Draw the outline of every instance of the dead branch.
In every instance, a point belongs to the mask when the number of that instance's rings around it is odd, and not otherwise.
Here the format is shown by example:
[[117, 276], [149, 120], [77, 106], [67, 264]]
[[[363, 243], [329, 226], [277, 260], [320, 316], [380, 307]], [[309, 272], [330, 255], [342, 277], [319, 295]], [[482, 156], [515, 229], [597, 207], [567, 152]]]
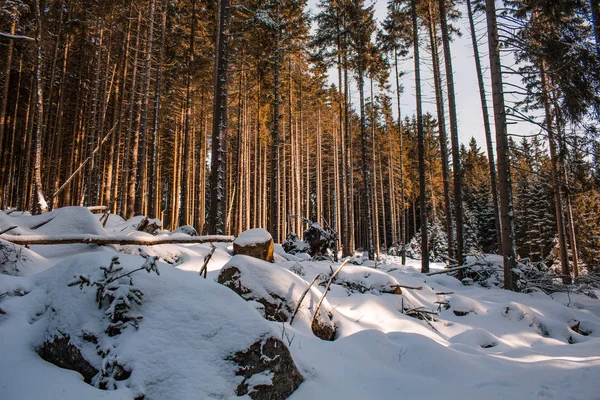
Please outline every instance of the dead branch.
[[332, 283], [335, 278], [346, 264], [350, 261], [350, 259], [346, 259], [338, 268], [328, 281], [323, 294], [320, 299], [318, 303], [311, 321], [311, 328], [315, 322], [316, 319], [321, 306], [327, 294]]
[[0, 230], [0, 235], [1, 235], [14, 229], [18, 227], [15, 225], [16, 226], [11, 226], [1, 231]]
[[427, 276], [430, 276], [452, 272], [465, 269], [474, 266], [469, 264], [470, 265], [464, 265], [462, 266], [445, 269], [441, 271], [437, 271], [424, 274]]
[[35, 41], [35, 38], [23, 35], [19, 35], [11, 34], [4, 32], [0, 32], [0, 36], [3, 37], [5, 37], [9, 39], [18, 40]]
[[404, 288], [408, 289], [417, 290], [422, 290], [423, 287], [421, 286], [416, 287], [412, 286], [405, 285], [399, 284], [397, 285], [392, 285], [392, 287]]
[[108, 207], [104, 205], [99, 205], [97, 206], [88, 206], [87, 209], [92, 212], [97, 211], [104, 211], [108, 209]]
[[110, 236], [90, 235], [68, 235], [56, 236], [26, 235], [22, 236], [5, 234], [0, 236], [1, 239], [20, 245], [54, 245], [77, 244], [85, 244], [108, 245], [112, 244], [123, 245], [146, 245], [148, 246], [166, 244], [198, 244], [212, 242], [223, 242], [228, 243], [234, 240], [234, 236], [217, 235], [189, 237], [171, 237], [167, 236], [151, 237]]
[[296, 315], [299, 310], [302, 303], [306, 295], [309, 291], [320, 275], [321, 274], [317, 274], [312, 281], [305, 290], [301, 296], [297, 305], [294, 311], [290, 320], [290, 324], [291, 326]]
[[207, 267], [210, 260], [216, 249], [216, 247], [211, 241], [211, 250], [204, 258], [204, 262], [202, 267], [199, 272], [199, 275], [204, 277], [206, 280], [207, 276]]

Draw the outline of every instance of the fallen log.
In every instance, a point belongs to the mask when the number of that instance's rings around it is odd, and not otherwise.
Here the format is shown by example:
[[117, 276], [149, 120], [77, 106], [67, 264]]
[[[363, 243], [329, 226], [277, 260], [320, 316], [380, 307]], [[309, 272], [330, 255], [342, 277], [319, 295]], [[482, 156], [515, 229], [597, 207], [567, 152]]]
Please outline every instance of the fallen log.
[[163, 236], [151, 237], [129, 236], [111, 236], [89, 235], [58, 235], [54, 236], [40, 235], [5, 235], [0, 235], [0, 239], [20, 245], [54, 245], [77, 244], [85, 244], [108, 245], [112, 244], [123, 245], [145, 245], [149, 246], [153, 245], [170, 244], [197, 244], [215, 242], [222, 242], [227, 243], [235, 241], [233, 236], [217, 235], [189, 237], [177, 237]]

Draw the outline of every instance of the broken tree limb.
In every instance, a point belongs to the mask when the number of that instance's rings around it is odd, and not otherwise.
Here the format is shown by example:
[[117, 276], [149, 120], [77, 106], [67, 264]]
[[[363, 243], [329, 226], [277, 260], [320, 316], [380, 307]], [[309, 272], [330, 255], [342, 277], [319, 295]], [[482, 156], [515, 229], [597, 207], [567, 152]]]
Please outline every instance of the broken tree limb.
[[328, 281], [323, 294], [320, 299], [314, 312], [311, 322], [311, 329], [314, 324], [321, 306], [325, 298], [332, 283], [335, 278], [346, 264], [350, 261], [350, 259], [346, 259], [338, 268]]
[[1, 231], [0, 230], [0, 235], [1, 235], [14, 229], [18, 227], [15, 225], [16, 226], [11, 226]]
[[441, 271], [437, 271], [424, 274], [427, 276], [431, 276], [434, 275], [443, 274], [455, 271], [462, 270], [473, 266], [471, 265], [464, 265], [462, 266], [445, 269]]
[[23, 35], [17, 35], [4, 32], [0, 32], [0, 36], [3, 37], [10, 39], [16, 40], [20, 40], [35, 41], [35, 38]]
[[302, 303], [305, 297], [309, 291], [320, 275], [321, 274], [317, 274], [302, 294], [290, 320], [290, 326], [291, 326], [296, 315], [299, 310]]
[[204, 277], [206, 280], [207, 276], [207, 267], [210, 260], [216, 249], [216, 247], [211, 241], [211, 250], [204, 258], [204, 262], [202, 267], [199, 272], [199, 275]]
[[104, 211], [108, 209], [108, 206], [104, 205], [99, 205], [97, 206], [88, 206], [87, 208], [90, 212], [99, 211]]
[[151, 236], [147, 237], [133, 236], [111, 236], [89, 235], [59, 235], [55, 236], [37, 235], [8, 235], [0, 235], [0, 239], [5, 240], [20, 245], [44, 245], [85, 244], [108, 245], [112, 244], [123, 245], [146, 245], [148, 246], [166, 244], [196, 244], [214, 242], [223, 242], [228, 243], [234, 240], [233, 236], [218, 235], [189, 237]]
[[[117, 121], [109, 131], [98, 144], [92, 152], [79, 166], [63, 184], [52, 196], [52, 198], [57, 198], [55, 197], [65, 189], [70, 182], [83, 168], [92, 158], [95, 154], [107, 140], [115, 131], [118, 125], [120, 118]], [[124, 114], [123, 112], [121, 118]]]
[[408, 289], [417, 290], [422, 290], [423, 287], [421, 286], [417, 286], [419, 287], [405, 285], [399, 284], [395, 285], [392, 285], [392, 287], [404, 288]]

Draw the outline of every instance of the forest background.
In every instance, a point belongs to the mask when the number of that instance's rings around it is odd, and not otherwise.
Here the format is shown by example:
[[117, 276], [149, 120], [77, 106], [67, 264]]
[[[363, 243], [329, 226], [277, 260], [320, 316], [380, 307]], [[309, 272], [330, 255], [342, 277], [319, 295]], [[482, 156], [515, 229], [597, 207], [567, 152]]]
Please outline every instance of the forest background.
[[[600, 105], [599, 8], [597, 0], [452, 2], [445, 0], [391, 0], [385, 8], [358, 0], [323, 0], [317, 5], [295, 0], [269, 0], [242, 2], [189, 0], [107, 1], [48, 0], [31, 2], [4, 0], [0, 9], [0, 205], [38, 213], [68, 205], [104, 206], [126, 218], [141, 214], [161, 219], [166, 229], [191, 224], [199, 231], [237, 235], [250, 227], [267, 227], [278, 243], [289, 233], [304, 231], [303, 216], [337, 231], [344, 256], [362, 248], [375, 258], [381, 250], [422, 256], [424, 269], [428, 257], [460, 264], [468, 253], [495, 252], [505, 255], [505, 268], [518, 257], [557, 266], [565, 278], [600, 266], [600, 144], [597, 133]], [[468, 61], [474, 66], [473, 88], [480, 104], [457, 102], [455, 93], [465, 90], [455, 73]], [[471, 42], [471, 59], [452, 57], [459, 28]]]

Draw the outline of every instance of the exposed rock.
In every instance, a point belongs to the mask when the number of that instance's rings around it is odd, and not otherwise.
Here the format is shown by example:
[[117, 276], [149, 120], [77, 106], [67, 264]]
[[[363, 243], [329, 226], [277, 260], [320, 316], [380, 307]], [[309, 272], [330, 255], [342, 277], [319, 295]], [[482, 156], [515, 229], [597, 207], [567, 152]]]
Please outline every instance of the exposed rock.
[[46, 341], [39, 352], [40, 356], [45, 360], [59, 367], [79, 372], [84, 378], [85, 382], [90, 383], [92, 379], [98, 372], [82, 355], [79, 349], [71, 343], [69, 335], [62, 337], [55, 336], [52, 341]]
[[162, 225], [159, 220], [153, 219], [151, 220], [147, 218], [149, 217], [144, 217], [144, 218], [138, 225], [136, 229], [139, 231], [145, 232], [150, 234], [154, 234], [158, 229], [162, 227]]
[[[230, 288], [247, 301], [255, 301], [263, 305], [266, 319], [281, 322], [288, 322], [296, 309], [303, 293], [308, 285], [306, 281], [292, 272], [282, 267], [242, 255], [235, 255], [222, 269], [218, 278], [218, 282]], [[322, 294], [313, 286], [302, 303], [295, 321], [302, 320], [308, 325], [316, 336], [324, 340], [333, 340], [335, 336], [335, 325], [332, 320], [332, 312], [330, 304], [325, 300], [314, 323], [310, 326], [312, 318], [312, 313]]]
[[187, 225], [183, 225], [172, 231], [171, 233], [181, 233], [186, 234], [190, 236], [197, 236], [197, 232], [195, 228], [193, 226]]
[[236, 238], [233, 244], [234, 255], [240, 254], [241, 255], [245, 255], [257, 258], [271, 262], [273, 261], [274, 243], [270, 233], [264, 229], [260, 228], [255, 228], [243, 232]]
[[243, 376], [244, 380], [237, 386], [237, 396], [248, 395], [255, 400], [284, 400], [293, 393], [303, 381], [303, 377], [299, 372], [293, 360], [289, 351], [282, 341], [273, 337], [254, 342], [247, 350], [236, 353], [231, 358], [239, 367], [237, 374]]

